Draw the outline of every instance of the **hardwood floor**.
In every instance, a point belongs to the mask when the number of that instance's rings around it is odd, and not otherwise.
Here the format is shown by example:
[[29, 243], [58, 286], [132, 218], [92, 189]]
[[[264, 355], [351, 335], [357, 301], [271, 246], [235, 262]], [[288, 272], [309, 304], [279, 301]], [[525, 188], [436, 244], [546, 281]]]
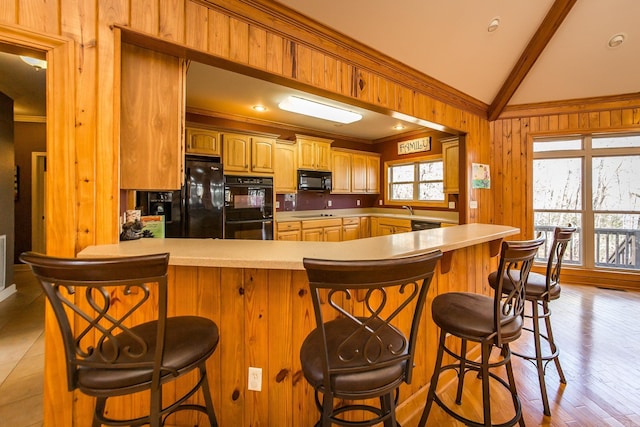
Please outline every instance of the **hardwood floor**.
[[[548, 417], [543, 414], [536, 368], [533, 364], [518, 357], [513, 357], [514, 374], [522, 403], [525, 422], [529, 426], [640, 426], [640, 293], [571, 285], [563, 285], [561, 297], [550, 304], [553, 329], [556, 343], [560, 349], [560, 361], [567, 381], [566, 385], [561, 384], [553, 362], [546, 369], [546, 380], [552, 416]], [[465, 376], [465, 390], [461, 412], [480, 420], [481, 390], [473, 374]], [[513, 414], [513, 406], [507, 393], [492, 387], [491, 392], [495, 419], [505, 421]], [[427, 426], [463, 426], [453, 420], [440, 407], [433, 405]], [[532, 354], [533, 348], [530, 334], [526, 333], [512, 346], [512, 350]], [[440, 395], [450, 404], [455, 394], [455, 387], [450, 387]]]
[[[518, 390], [522, 400], [524, 417], [528, 426], [640, 426], [640, 293], [563, 284], [562, 298], [551, 303], [553, 325], [567, 384], [561, 385], [554, 365], [549, 365], [546, 376], [552, 417], [543, 416], [535, 366], [514, 356], [514, 367]], [[43, 332], [44, 297], [38, 285], [29, 272], [18, 271], [16, 275], [17, 293], [0, 303], [0, 427], [29, 427], [42, 425]], [[467, 414], [478, 413], [480, 390], [473, 388], [474, 376], [470, 375], [466, 377], [462, 409]], [[512, 409], [510, 399], [499, 390], [492, 391], [496, 419], [507, 419]], [[461, 426], [434, 404], [427, 426]], [[529, 335], [524, 335], [513, 348], [521, 350], [528, 346]], [[451, 387], [444, 392], [444, 399], [450, 399]]]
[[0, 427], [24, 427], [41, 426], [43, 421], [43, 383], [44, 361], [44, 293], [30, 271], [15, 271], [16, 293], [0, 303]]

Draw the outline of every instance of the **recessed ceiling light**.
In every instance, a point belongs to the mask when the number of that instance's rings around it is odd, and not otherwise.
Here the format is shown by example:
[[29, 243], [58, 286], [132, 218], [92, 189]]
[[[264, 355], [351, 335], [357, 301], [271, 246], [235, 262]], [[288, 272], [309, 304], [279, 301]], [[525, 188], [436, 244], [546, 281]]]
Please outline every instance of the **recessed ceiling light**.
[[362, 115], [354, 112], [313, 101], [295, 96], [289, 96], [288, 98], [280, 103], [279, 108], [288, 111], [313, 117], [345, 124], [353, 123], [362, 119]]
[[608, 42], [608, 46], [611, 48], [615, 48], [619, 46], [624, 42], [626, 37], [624, 33], [620, 33], [611, 37]]
[[493, 32], [497, 30], [499, 28], [500, 24], [500, 18], [498, 17], [494, 17], [489, 23], [487, 29], [488, 32]]
[[401, 124], [397, 124], [392, 128], [395, 130], [401, 130], [405, 129], [405, 126]]
[[30, 57], [26, 56], [20, 56], [20, 59], [24, 62], [33, 67], [38, 71], [42, 69], [47, 69], [47, 61]]
[[267, 108], [263, 105], [255, 105], [251, 108], [255, 111], [259, 112], [263, 112], [267, 110]]

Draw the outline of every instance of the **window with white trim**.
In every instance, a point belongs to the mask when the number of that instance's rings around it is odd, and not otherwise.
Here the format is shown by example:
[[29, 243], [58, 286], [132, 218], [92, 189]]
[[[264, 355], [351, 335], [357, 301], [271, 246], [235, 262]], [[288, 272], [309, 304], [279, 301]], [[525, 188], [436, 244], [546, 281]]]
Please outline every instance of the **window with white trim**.
[[417, 205], [436, 206], [443, 206], [446, 202], [446, 196], [444, 192], [444, 166], [442, 158], [438, 157], [429, 157], [415, 158], [410, 161], [394, 161], [385, 163], [385, 171], [387, 187], [386, 202], [390, 204], [399, 203], [409, 203]]
[[[579, 228], [565, 257], [565, 263], [585, 266], [589, 268], [608, 268], [640, 270], [640, 181], [637, 174], [640, 169], [640, 133], [619, 135], [588, 135], [564, 138], [535, 138], [533, 145], [533, 192], [534, 230], [547, 234], [547, 249], [553, 240], [553, 228], [557, 225], [574, 224]], [[547, 254], [540, 252], [539, 259], [546, 259]]]

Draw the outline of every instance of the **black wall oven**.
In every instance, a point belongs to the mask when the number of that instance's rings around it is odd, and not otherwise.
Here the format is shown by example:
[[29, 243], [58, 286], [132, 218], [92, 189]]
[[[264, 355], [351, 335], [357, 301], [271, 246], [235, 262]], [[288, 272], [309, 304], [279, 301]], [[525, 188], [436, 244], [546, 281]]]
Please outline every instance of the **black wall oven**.
[[224, 238], [229, 239], [273, 240], [273, 178], [266, 177], [232, 176], [226, 175], [225, 180], [225, 223]]

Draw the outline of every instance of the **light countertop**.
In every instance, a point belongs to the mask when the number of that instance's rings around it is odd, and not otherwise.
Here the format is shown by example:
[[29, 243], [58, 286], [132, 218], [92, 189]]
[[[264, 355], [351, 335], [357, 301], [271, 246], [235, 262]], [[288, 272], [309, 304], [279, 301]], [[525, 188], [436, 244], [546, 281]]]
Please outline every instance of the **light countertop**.
[[77, 257], [101, 257], [128, 256], [170, 252], [170, 265], [187, 266], [303, 270], [303, 258], [319, 258], [340, 260], [377, 259], [391, 258], [439, 249], [444, 252], [504, 238], [519, 233], [519, 229], [508, 226], [485, 224], [467, 224], [462, 225], [340, 242], [324, 242], [241, 240], [199, 239], [168, 239], [146, 238], [106, 245], [89, 246], [79, 253]]

